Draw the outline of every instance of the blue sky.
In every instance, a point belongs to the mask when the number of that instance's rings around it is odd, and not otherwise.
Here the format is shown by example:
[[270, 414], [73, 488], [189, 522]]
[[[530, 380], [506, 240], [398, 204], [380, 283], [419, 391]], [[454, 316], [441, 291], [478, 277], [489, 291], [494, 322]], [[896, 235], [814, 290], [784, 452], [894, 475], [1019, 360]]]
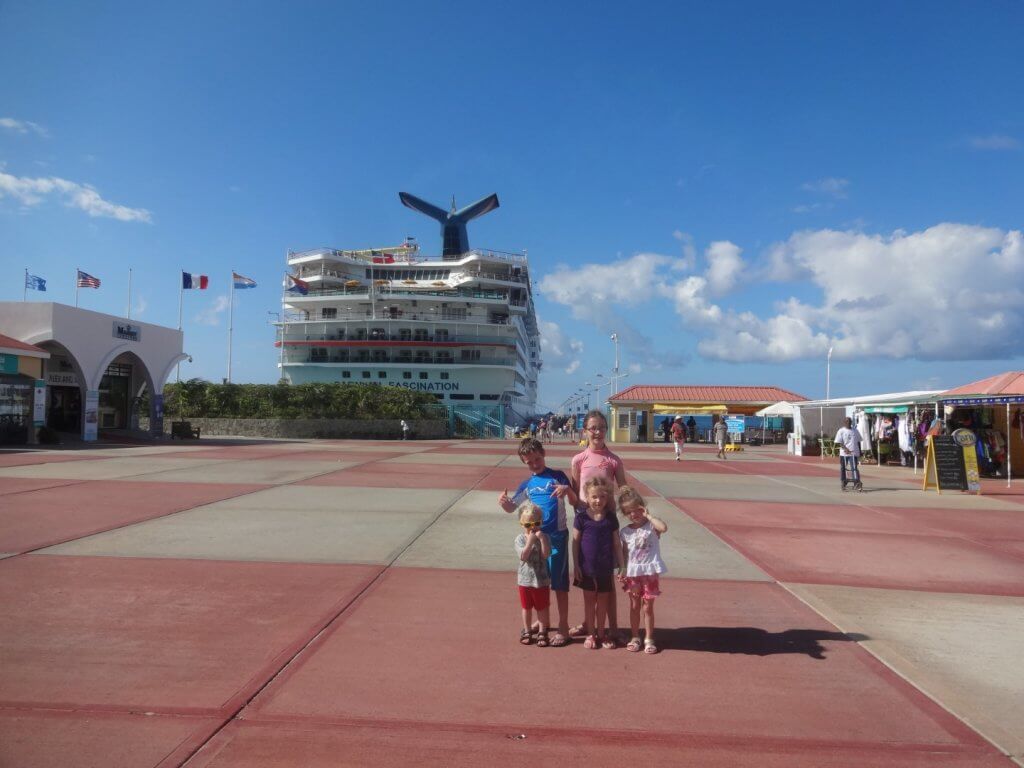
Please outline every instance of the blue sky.
[[1021, 3], [683, 3], [555, 5], [522, 2], [514, 8], [455, 2], [440, 6], [418, 3], [54, 3], [6, 1], [0, 11], [0, 300], [20, 299], [23, 268], [49, 279], [49, 292], [29, 297], [73, 303], [76, 265], [104, 280], [100, 291], [82, 292], [81, 306], [117, 314], [125, 312], [128, 268], [133, 267], [135, 318], [176, 326], [179, 269], [210, 274], [211, 290], [185, 294], [186, 349], [196, 361], [183, 374], [218, 380], [226, 373], [227, 322], [224, 301], [232, 268], [261, 284], [236, 297], [234, 379], [273, 382], [276, 358], [266, 312], [277, 311], [285, 251], [322, 246], [353, 248], [394, 244], [413, 234], [428, 251], [439, 250], [437, 225], [398, 204], [400, 189], [443, 204], [454, 194], [461, 205], [497, 191], [502, 208], [469, 225], [472, 245], [529, 252], [544, 337], [543, 405], [553, 406], [612, 365], [616, 331], [629, 383], [776, 384], [812, 397], [824, 395], [826, 349], [833, 346], [832, 392], [838, 395], [951, 386], [1024, 365], [1024, 253], [1020, 202], [1024, 197], [1024, 65], [1017, 33], [1024, 23]]

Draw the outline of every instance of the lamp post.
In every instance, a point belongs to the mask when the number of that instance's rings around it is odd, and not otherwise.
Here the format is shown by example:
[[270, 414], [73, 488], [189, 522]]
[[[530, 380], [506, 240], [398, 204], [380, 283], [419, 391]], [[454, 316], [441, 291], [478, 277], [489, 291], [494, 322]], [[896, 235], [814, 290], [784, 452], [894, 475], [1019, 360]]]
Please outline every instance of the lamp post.
[[610, 340], [614, 343], [615, 351], [614, 365], [611, 386], [614, 387], [619, 375], [619, 339], [616, 331], [610, 334]]

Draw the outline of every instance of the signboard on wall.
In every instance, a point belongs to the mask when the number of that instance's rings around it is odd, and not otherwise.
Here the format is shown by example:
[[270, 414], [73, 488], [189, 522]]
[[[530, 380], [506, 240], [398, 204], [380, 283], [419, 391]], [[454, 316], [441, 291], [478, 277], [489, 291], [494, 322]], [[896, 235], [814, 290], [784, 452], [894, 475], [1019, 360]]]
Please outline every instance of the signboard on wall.
[[17, 374], [19, 365], [18, 358], [17, 356], [8, 354], [0, 353], [0, 373], [11, 374]]
[[79, 386], [79, 382], [76, 374], [72, 372], [61, 372], [54, 371], [46, 373], [46, 384], [50, 386]]
[[46, 382], [43, 380], [35, 380], [34, 385], [33, 416], [33, 422], [36, 427], [43, 426], [45, 422], [46, 404]]
[[741, 416], [734, 417], [730, 416], [725, 419], [728, 431], [731, 435], [745, 432], [745, 418]]
[[[968, 474], [966, 465], [964, 448], [951, 436], [931, 436], [928, 440], [923, 489], [935, 488], [940, 494], [942, 490], [956, 490], [965, 491], [969, 489]], [[977, 488], [971, 490], [980, 491], [980, 481]]]
[[131, 324], [127, 322], [115, 320], [113, 323], [113, 337], [136, 342], [140, 341], [141, 329], [139, 326]]
[[87, 390], [85, 395], [84, 412], [84, 423], [83, 440], [88, 441], [93, 441], [97, 440], [98, 432], [98, 421], [99, 417], [98, 410], [99, 393], [98, 390]]

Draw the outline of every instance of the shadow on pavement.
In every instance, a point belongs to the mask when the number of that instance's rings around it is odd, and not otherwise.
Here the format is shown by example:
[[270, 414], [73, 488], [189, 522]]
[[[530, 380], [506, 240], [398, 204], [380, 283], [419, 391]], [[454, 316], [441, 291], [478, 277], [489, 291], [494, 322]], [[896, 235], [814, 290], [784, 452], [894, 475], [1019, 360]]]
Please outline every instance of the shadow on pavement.
[[663, 650], [676, 650], [764, 656], [779, 654], [804, 654], [816, 659], [825, 659], [825, 648], [820, 643], [827, 641], [856, 642], [869, 639], [866, 635], [806, 629], [791, 629], [774, 633], [756, 627], [684, 627], [673, 629], [658, 628], [656, 640]]

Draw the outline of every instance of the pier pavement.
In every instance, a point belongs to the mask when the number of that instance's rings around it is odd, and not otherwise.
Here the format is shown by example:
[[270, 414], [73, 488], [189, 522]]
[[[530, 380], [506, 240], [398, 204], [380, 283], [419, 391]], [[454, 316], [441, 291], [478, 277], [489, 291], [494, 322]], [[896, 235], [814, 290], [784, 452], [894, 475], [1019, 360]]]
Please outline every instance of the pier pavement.
[[[631, 478], [670, 527], [662, 546], [670, 571], [657, 604], [660, 655], [520, 645], [512, 544], [517, 522], [497, 509], [496, 496], [526, 477], [512, 442], [202, 441], [183, 443], [0, 452], [0, 766], [252, 768], [295, 766], [476, 766], [493, 763], [623, 765], [993, 768], [1024, 760], [1024, 665], [1024, 491], [993, 482], [980, 497], [922, 491], [908, 469], [866, 467], [866, 493], [840, 493], [835, 466], [765, 446], [718, 461], [709, 447], [688, 445], [680, 463], [665, 444], [617, 446]], [[549, 465], [566, 469], [575, 447], [550, 445]], [[580, 619], [581, 599], [572, 595], [572, 619]]]

